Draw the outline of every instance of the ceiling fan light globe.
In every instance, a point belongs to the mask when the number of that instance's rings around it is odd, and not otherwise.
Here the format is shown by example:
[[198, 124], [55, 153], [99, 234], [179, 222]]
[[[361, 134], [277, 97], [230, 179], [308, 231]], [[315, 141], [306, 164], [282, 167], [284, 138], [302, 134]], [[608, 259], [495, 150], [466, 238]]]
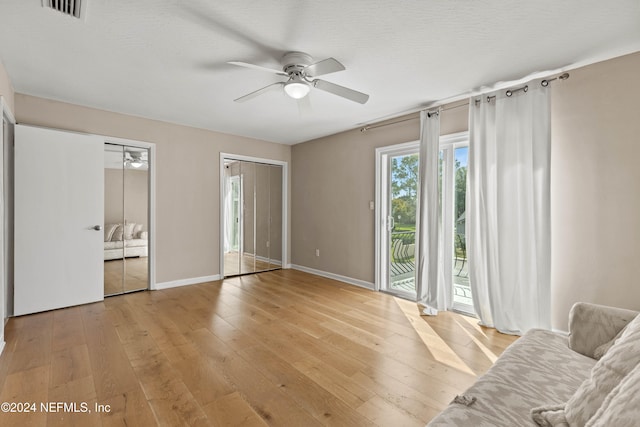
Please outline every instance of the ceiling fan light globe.
[[308, 84], [296, 81], [292, 81], [294, 82], [289, 82], [285, 84], [284, 89], [285, 93], [290, 97], [294, 99], [301, 99], [305, 97], [310, 91], [310, 87]]

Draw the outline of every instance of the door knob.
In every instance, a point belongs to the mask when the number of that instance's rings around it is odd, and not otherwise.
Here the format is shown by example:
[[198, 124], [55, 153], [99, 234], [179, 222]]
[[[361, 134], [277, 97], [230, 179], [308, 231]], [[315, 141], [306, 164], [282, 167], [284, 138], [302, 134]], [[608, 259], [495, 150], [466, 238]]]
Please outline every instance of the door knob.
[[100, 231], [102, 230], [102, 226], [100, 225], [96, 225], [91, 228], [96, 231]]

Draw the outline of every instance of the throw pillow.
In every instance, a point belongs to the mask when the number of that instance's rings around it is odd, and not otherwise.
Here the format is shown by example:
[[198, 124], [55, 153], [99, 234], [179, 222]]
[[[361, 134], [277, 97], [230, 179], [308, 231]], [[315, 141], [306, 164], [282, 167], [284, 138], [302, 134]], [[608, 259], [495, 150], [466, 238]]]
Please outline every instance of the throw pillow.
[[111, 241], [122, 241], [123, 239], [123, 234], [124, 230], [122, 224], [117, 224], [117, 225], [112, 235]]
[[114, 232], [118, 224], [105, 224], [104, 229], [104, 242], [108, 242], [111, 241]]
[[614, 338], [607, 342], [597, 347], [596, 348], [593, 353], [594, 359], [598, 360], [612, 347], [615, 342], [623, 333], [626, 327], [626, 324], [625, 327], [618, 332], [618, 333]]
[[640, 419], [640, 365], [639, 363], [607, 397], [602, 405], [594, 416], [587, 423], [586, 427], [632, 427], [637, 426]]
[[140, 235], [143, 229], [143, 224], [135, 224], [135, 225], [133, 229], [133, 238], [137, 239], [141, 238]]
[[596, 364], [592, 369], [590, 377], [586, 379], [567, 403], [565, 409], [566, 418], [571, 426], [584, 426], [598, 410], [607, 396], [640, 361], [640, 316], [636, 316], [627, 326], [621, 336]]
[[133, 231], [136, 224], [134, 223], [129, 223], [124, 225], [124, 229], [123, 234], [125, 240], [129, 240], [133, 239]]
[[549, 405], [533, 408], [531, 411], [531, 416], [534, 422], [541, 427], [569, 427], [564, 411], [566, 405], [562, 404], [557, 404], [555, 405]]

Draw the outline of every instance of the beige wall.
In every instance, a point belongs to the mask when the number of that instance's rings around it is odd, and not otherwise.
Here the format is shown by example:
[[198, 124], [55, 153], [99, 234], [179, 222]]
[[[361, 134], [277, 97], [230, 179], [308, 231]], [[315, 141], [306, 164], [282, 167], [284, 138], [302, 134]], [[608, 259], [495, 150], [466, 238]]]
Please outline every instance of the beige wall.
[[[584, 301], [640, 309], [640, 169], [637, 165], [640, 160], [640, 52], [571, 71], [570, 80], [552, 83], [552, 319], [554, 328], [566, 331], [568, 310], [575, 301]], [[361, 133], [356, 130], [292, 146], [292, 203], [292, 263], [369, 282], [374, 282], [374, 211], [369, 210], [368, 202], [374, 200], [375, 172], [375, 148], [418, 139], [419, 121], [414, 120]], [[442, 113], [441, 135], [467, 130], [467, 108], [458, 108]], [[320, 257], [315, 257], [315, 248], [320, 248]]]
[[[370, 210], [369, 202], [375, 200], [375, 148], [414, 141], [419, 138], [419, 119], [416, 113], [411, 120], [362, 132], [358, 129], [292, 146], [292, 263], [372, 283], [375, 275], [375, 238], [374, 223], [375, 211]], [[444, 111], [441, 116], [441, 133], [446, 134], [464, 131], [468, 126], [468, 108], [462, 107]], [[320, 257], [315, 256], [315, 249], [320, 249]]]
[[94, 109], [20, 94], [15, 94], [16, 119], [21, 123], [125, 138], [156, 143], [156, 157], [157, 174], [156, 181], [156, 219], [157, 283], [219, 274], [219, 158], [221, 152], [266, 158], [290, 162], [290, 146], [267, 142]]
[[575, 301], [585, 301], [640, 310], [640, 166], [640, 77], [640, 52], [571, 71], [569, 80], [554, 85], [552, 100], [552, 280], [553, 326], [565, 330], [568, 310]]
[[0, 62], [0, 93], [4, 98], [12, 113], [16, 112], [15, 111], [14, 96], [14, 90], [10, 78], [5, 69], [1, 61]]

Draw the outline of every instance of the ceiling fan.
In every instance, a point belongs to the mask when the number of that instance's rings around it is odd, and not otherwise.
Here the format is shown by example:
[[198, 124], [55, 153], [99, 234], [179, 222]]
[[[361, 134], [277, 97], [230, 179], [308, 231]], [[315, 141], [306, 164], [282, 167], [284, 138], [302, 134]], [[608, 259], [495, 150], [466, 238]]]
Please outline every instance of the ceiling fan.
[[287, 81], [274, 83], [243, 96], [233, 101], [244, 102], [271, 90], [282, 87], [287, 95], [294, 99], [303, 99], [313, 87], [364, 105], [369, 100], [369, 95], [320, 79], [316, 77], [339, 71], [345, 70], [345, 66], [333, 58], [328, 58], [318, 62], [312, 63], [313, 59], [310, 55], [302, 52], [288, 52], [283, 56], [282, 61], [283, 66], [282, 71], [240, 61], [229, 61], [230, 64], [247, 68], [270, 72], [288, 78]]
[[124, 162], [125, 166], [130, 166], [137, 169], [148, 164], [148, 157], [146, 149], [145, 151], [125, 151], [124, 156]]

